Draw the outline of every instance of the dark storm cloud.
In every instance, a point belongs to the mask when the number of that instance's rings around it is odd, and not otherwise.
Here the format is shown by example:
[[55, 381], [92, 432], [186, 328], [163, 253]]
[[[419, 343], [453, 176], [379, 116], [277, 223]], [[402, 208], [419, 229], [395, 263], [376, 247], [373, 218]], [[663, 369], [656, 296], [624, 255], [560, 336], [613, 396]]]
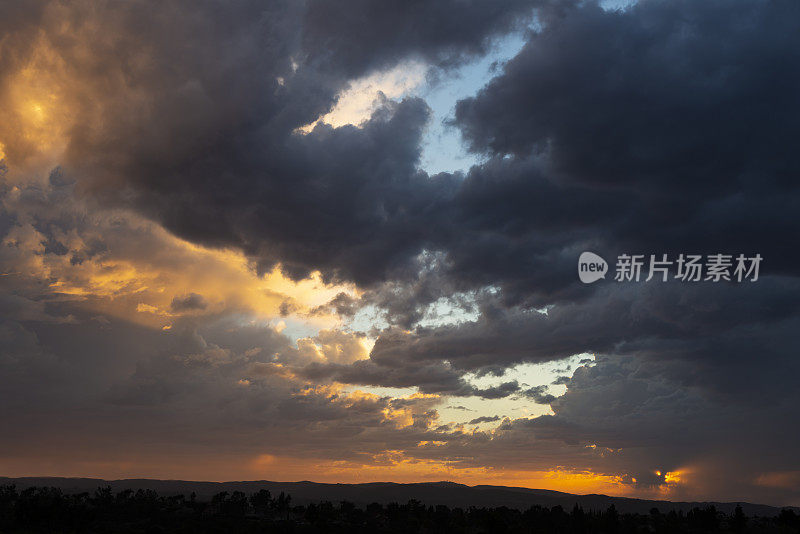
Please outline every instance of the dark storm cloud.
[[[74, 133], [70, 151], [77, 169], [113, 171], [113, 180], [89, 183], [91, 191], [119, 202], [115, 192], [180, 235], [201, 243], [242, 247], [266, 269], [279, 262], [294, 277], [320, 268], [326, 278], [352, 280], [370, 289], [365, 300], [387, 310], [391, 322], [409, 329], [424, 316], [425, 306], [441, 298], [492, 286], [498, 288], [495, 305], [476, 305], [481, 316], [469, 323], [419, 329], [408, 335], [389, 330], [378, 339], [369, 364], [394, 370], [385, 375], [355, 363], [381, 382], [352, 378], [355, 383], [410, 384], [403, 366], [448, 361], [455, 369], [479, 371], [487, 366], [557, 359], [585, 351], [659, 353], [716, 361], [711, 336], [744, 328], [769, 332], [769, 324], [795, 314], [796, 283], [789, 277], [767, 279], [767, 274], [795, 274], [790, 237], [800, 232], [793, 210], [800, 200], [792, 175], [799, 169], [789, 154], [800, 107], [795, 96], [800, 77], [787, 66], [798, 49], [796, 5], [788, 2], [680, 2], [646, 1], [621, 12], [607, 12], [589, 3], [566, 8], [559, 17], [550, 18], [502, 73], [475, 97], [458, 103], [455, 121], [473, 148], [493, 156], [466, 174], [428, 176], [417, 169], [421, 135], [429, 114], [426, 104], [415, 98], [385, 103], [362, 128], [319, 126], [306, 136], [290, 132], [330, 106], [346, 78], [418, 53], [428, 58], [481, 49], [485, 36], [509, 24], [505, 15], [479, 17], [470, 8], [462, 11], [469, 20], [485, 18], [486, 26], [467, 47], [460, 32], [428, 38], [425, 25], [410, 32], [400, 18], [393, 32], [337, 31], [353, 23], [348, 15], [326, 17], [315, 3], [299, 15], [289, 8], [272, 10], [251, 25], [246, 6], [230, 15], [229, 26], [213, 27], [216, 49], [201, 65], [173, 51], [153, 56], [158, 61], [141, 81], [150, 91], [154, 113], [136, 117], [112, 107], [111, 130]], [[617, 290], [581, 286], [574, 275], [576, 256], [587, 248], [614, 256], [620, 252], [759, 252], [766, 258], [764, 278], [754, 287], [657, 287], [641, 295], [638, 287]], [[278, 30], [256, 64], [244, 44], [260, 43], [266, 29], [295, 14], [311, 21], [300, 43]], [[229, 68], [252, 65], [248, 79], [227, 77]], [[332, 62], [315, 61], [322, 42], [331, 44]], [[96, 152], [113, 138], [113, 160]], [[153, 73], [172, 63], [183, 67], [158, 78]], [[446, 373], [448, 386], [436, 390], [459, 391], [462, 386]], [[180, 36], [192, 42], [189, 30], [207, 23], [201, 16]], [[333, 302], [332, 307], [352, 314], [353, 302]], [[323, 83], [336, 68], [341, 60], [340, 80]], [[374, 58], [366, 54], [359, 38], [374, 46]], [[529, 308], [556, 304], [544, 315]], [[733, 350], [734, 361], [747, 360], [742, 350]]]
[[[782, 374], [788, 369], [800, 371], [795, 356], [800, 348], [791, 332], [798, 320], [797, 302], [800, 297], [800, 288], [796, 278], [768, 277], [755, 283], [715, 285], [710, 283], [693, 285], [678, 282], [644, 285], [610, 283], [598, 289], [588, 299], [556, 305], [543, 312], [504, 307], [496, 300], [483, 303], [480, 316], [474, 321], [432, 328], [418, 328], [411, 332], [393, 330], [382, 333], [371, 352], [371, 363], [397, 371], [402, 367], [413, 369], [443, 360], [459, 372], [481, 372], [484, 368], [509, 367], [522, 363], [552, 361], [583, 353], [623, 353], [664, 360], [683, 360], [687, 365], [682, 374], [685, 383], [742, 399], [744, 389], [763, 398], [781, 397], [792, 382], [793, 373]], [[770, 364], [751, 369], [755, 357]]]
[[[444, 359], [457, 368], [477, 371], [483, 366], [555, 359], [582, 352], [621, 353], [687, 362], [679, 381], [746, 399], [745, 389], [779, 399], [790, 385], [774, 369], [796, 369], [797, 344], [788, 332], [797, 319], [797, 251], [793, 244], [800, 231], [795, 214], [800, 198], [796, 180], [798, 160], [790, 156], [799, 123], [798, 72], [790, 67], [800, 48], [796, 2], [724, 2], [644, 1], [622, 12], [608, 12], [588, 3], [547, 24], [483, 91], [457, 105], [455, 122], [473, 148], [493, 157], [467, 174], [447, 208], [454, 231], [442, 235], [439, 247], [445, 252], [437, 274], [453, 288], [499, 287], [494, 304], [481, 306], [479, 319], [461, 324], [382, 334], [371, 356], [376, 363], [395, 366]], [[578, 254], [592, 249], [613, 260], [618, 253], [760, 253], [769, 259], [760, 282], [747, 285], [580, 285], [574, 272]], [[771, 363], [750, 371], [755, 354]], [[529, 311], [530, 306], [548, 306], [546, 315]], [[434, 299], [421, 291], [417, 301], [424, 304]]]
[[549, 404], [553, 402], [556, 398], [555, 396], [547, 392], [547, 386], [542, 385], [533, 387], [527, 389], [522, 392], [523, 395], [531, 399], [538, 404]]
[[[761, 495], [769, 499], [786, 499], [789, 493], [777, 498], [778, 488], [756, 487], [759, 474], [773, 471], [797, 469], [797, 462], [788, 443], [796, 442], [796, 428], [786, 428], [784, 422], [796, 417], [797, 390], [785, 391], [780, 402], [769, 402], [769, 408], [758, 402], [717, 402], [697, 388], [686, 388], [680, 381], [685, 372], [686, 362], [662, 361], [640, 358], [600, 358], [597, 365], [577, 368], [566, 394], [551, 403], [555, 417], [515, 423], [511, 426], [527, 426], [536, 435], [556, 435], [568, 442], [587, 443], [620, 451], [616, 460], [611, 454], [609, 463], [628, 462], [629, 473], [640, 481], [663, 482], [652, 477], [654, 471], [697, 469], [695, 484], [716, 487], [714, 491], [731, 496], [737, 491]], [[722, 468], [734, 459], [736, 469]], [[759, 375], [757, 381], [770, 380]]]
[[[498, 387], [481, 389], [463, 379], [464, 372], [502, 377], [505, 370], [522, 363], [555, 361], [580, 353], [628, 355], [663, 363], [661, 373], [670, 373], [669, 379], [683, 387], [696, 389], [720, 402], [741, 405], [757, 402], [765, 407], [784, 403], [800, 370], [796, 355], [800, 349], [793, 332], [798, 326], [797, 304], [800, 293], [796, 278], [769, 277], [747, 285], [660, 283], [643, 287], [632, 285], [608, 285], [577, 303], [553, 305], [546, 313], [504, 308], [498, 300], [485, 300], [478, 320], [408, 332], [397, 329], [383, 331], [368, 359], [347, 365], [311, 364], [298, 372], [312, 380], [327, 380], [371, 386], [419, 387], [422, 392], [461, 396], [475, 395], [490, 399], [522, 394], [539, 404], [549, 404], [556, 399], [543, 384], [523, 388], [515, 381], [507, 381]], [[571, 377], [562, 376], [554, 382], [572, 387]], [[754, 366], [754, 359], [764, 364]]]
[[[202, 3], [184, 18], [177, 7], [149, 15], [133, 4], [117, 12], [76, 8], [73, 35], [61, 35], [48, 17], [39, 19], [68, 66], [65, 76], [82, 76], [81, 91], [94, 97], [91, 107], [83, 99], [75, 102], [66, 169], [81, 179], [81, 188], [108, 202], [134, 206], [182, 237], [204, 244], [241, 247], [266, 269], [277, 263], [296, 278], [319, 268], [328, 279], [350, 279], [362, 285], [414, 278], [422, 250], [444, 253], [443, 270], [456, 290], [497, 284], [510, 304], [541, 305], [578, 296], [568, 268], [581, 248], [590, 244], [612, 252], [657, 247], [665, 252], [689, 249], [770, 254], [770, 269], [786, 273], [797, 258], [780, 235], [800, 231], [790, 213], [797, 208], [791, 141], [798, 117], [796, 69], [787, 68], [797, 47], [796, 5], [789, 2], [643, 2], [623, 12], [606, 12], [590, 3], [539, 9], [541, 29], [481, 94], [457, 104], [455, 122], [474, 149], [499, 155], [465, 177], [442, 175], [431, 178], [417, 170], [421, 133], [429, 115], [425, 104], [417, 99], [385, 104], [363, 129], [321, 127], [305, 137], [292, 132], [332, 108], [337, 93], [353, 78], [416, 56], [438, 66], [484, 50], [488, 39], [526, 21], [535, 4], [476, 2], [416, 4], [396, 12], [366, 5], [352, 10], [323, 3], [237, 3], [220, 13]], [[105, 26], [117, 53], [103, 54], [94, 26]], [[420, 318], [412, 300], [399, 321], [407, 326]], [[427, 291], [414, 297], [422, 304], [440, 296]], [[99, 52], [86, 59], [81, 38]], [[26, 40], [10, 58], [25, 58]]]
[[[432, 180], [414, 169], [418, 156], [420, 135], [428, 115], [427, 107], [421, 100], [411, 99], [383, 108], [361, 130], [351, 126], [335, 130], [322, 125], [306, 136], [294, 135], [274, 146], [275, 153], [270, 152], [270, 140], [253, 131], [251, 140], [232, 138], [218, 140], [213, 151], [187, 154], [185, 176], [192, 176], [185, 192], [179, 183], [164, 180], [151, 185], [135, 185], [137, 202], [147, 214], [163, 222], [171, 230], [188, 239], [211, 245], [237, 245], [257, 259], [263, 271], [280, 262], [285, 272], [294, 277], [307, 276], [311, 270], [320, 269], [326, 277], [370, 283], [392, 271], [408, 269], [425, 240], [430, 219], [434, 219], [454, 184], [448, 176]], [[134, 176], [158, 176], [167, 171], [160, 164], [136, 159], [123, 173]]]
[[483, 416], [470, 420], [467, 424], [471, 425], [490, 422], [500, 421], [501, 417], [496, 415], [494, 416]]
[[396, 387], [396, 388], [415, 387], [422, 393], [455, 396], [476, 396], [487, 399], [503, 398], [519, 391], [521, 386], [515, 381], [508, 381], [495, 386], [484, 388], [476, 387], [463, 378], [463, 371], [456, 369], [441, 359], [435, 359], [424, 365], [412, 364], [399, 358], [395, 364], [382, 364], [372, 358], [353, 362], [349, 365], [313, 362], [302, 368], [295, 369], [298, 375], [310, 380], [336, 382], [369, 386]]
[[202, 295], [195, 293], [191, 293], [182, 297], [175, 296], [171, 303], [171, 309], [174, 311], [180, 311], [203, 310], [209, 305], [206, 300]]
[[318, 306], [311, 310], [312, 315], [328, 313], [335, 313], [344, 317], [352, 317], [358, 310], [360, 308], [358, 299], [342, 292], [338, 294], [326, 304]]
[[401, 57], [418, 56], [428, 62], [445, 66], [455, 64], [469, 55], [486, 53], [491, 36], [525, 27], [533, 18], [533, 6], [546, 7], [552, 12], [555, 2], [530, 0], [513, 0], [501, 3], [485, 0], [460, 1], [448, 0], [433, 3], [422, 0], [377, 3], [366, 0], [351, 0], [343, 3], [320, 0], [308, 1], [303, 21], [303, 47], [311, 63], [326, 63], [328, 67], [353, 78], [368, 70], [387, 66]]
[[[655, 1], [643, 1], [623, 12], [609, 12], [588, 4], [546, 27], [476, 96], [457, 103], [455, 121], [473, 150], [524, 157], [537, 153], [553, 178], [563, 185], [602, 195], [619, 195], [626, 204], [599, 202], [605, 217], [588, 220], [583, 232], [610, 248], [672, 252], [687, 250], [759, 251], [771, 258], [770, 271], [797, 274], [798, 254], [785, 237], [800, 233], [797, 218], [790, 215], [798, 209], [798, 160], [792, 156], [800, 122], [800, 105], [796, 97], [800, 84], [800, 73], [793, 67], [800, 47], [800, 9], [795, 1]], [[573, 206], [571, 199], [564, 198], [559, 205]]]
[[[234, 2], [222, 10], [212, 3], [173, 5], [155, 12], [134, 3], [112, 9], [81, 4], [70, 7], [52, 5], [27, 21], [40, 23], [41, 34], [22, 24], [11, 33], [18, 46], [10, 57], [21, 64], [39, 42], [35, 36], [43, 34], [56, 50], [69, 94], [71, 119], [66, 170], [79, 178], [81, 188], [107, 203], [135, 207], [182, 237], [205, 244], [240, 247], [257, 259], [264, 270], [281, 261], [287, 273], [298, 277], [320, 268], [326, 276], [371, 283], [404, 266], [425, 246], [425, 233], [440, 203], [454, 187], [447, 177], [432, 180], [415, 170], [421, 131], [427, 118], [427, 106], [415, 99], [382, 110], [364, 130], [321, 128], [306, 137], [292, 132], [333, 108], [337, 94], [353, 79], [410, 58], [422, 59], [432, 66], [451, 66], [486, 50], [492, 37], [524, 25], [540, 2], [518, 1], [500, 4], [486, 1], [423, 3], [395, 8], [355, 2], [352, 6], [319, 2]], [[27, 145], [8, 145], [7, 153], [19, 160]]]

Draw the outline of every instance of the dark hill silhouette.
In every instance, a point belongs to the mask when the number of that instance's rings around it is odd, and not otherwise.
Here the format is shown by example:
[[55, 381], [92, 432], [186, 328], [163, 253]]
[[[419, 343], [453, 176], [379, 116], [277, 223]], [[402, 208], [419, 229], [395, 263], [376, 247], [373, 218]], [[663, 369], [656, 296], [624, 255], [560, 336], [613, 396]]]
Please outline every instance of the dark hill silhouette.
[[354, 484], [330, 484], [305, 481], [297, 482], [254, 481], [202, 482], [171, 480], [139, 479], [107, 480], [87, 478], [28, 477], [18, 478], [0, 477], [0, 485], [14, 484], [20, 489], [31, 487], [56, 487], [67, 493], [92, 492], [101, 486], [109, 486], [115, 492], [131, 489], [155, 490], [159, 495], [188, 495], [194, 492], [199, 500], [209, 500], [217, 493], [239, 491], [249, 494], [265, 488], [275, 495], [284, 492], [291, 494], [294, 504], [305, 504], [324, 501], [348, 501], [362, 507], [374, 502], [385, 504], [394, 502], [403, 503], [413, 499], [428, 505], [443, 505], [451, 507], [506, 507], [524, 510], [534, 505], [545, 507], [561, 506], [568, 510], [577, 504], [585, 510], [605, 510], [613, 504], [619, 512], [646, 514], [654, 507], [665, 513], [671, 510], [687, 512], [692, 509], [713, 506], [721, 512], [732, 514], [738, 504], [747, 516], [775, 516], [783, 509], [790, 508], [800, 513], [800, 508], [781, 507], [741, 502], [677, 502], [615, 497], [595, 494], [579, 495], [548, 490], [486, 485], [471, 486], [450, 482], [415, 483], [405, 484], [387, 482]]

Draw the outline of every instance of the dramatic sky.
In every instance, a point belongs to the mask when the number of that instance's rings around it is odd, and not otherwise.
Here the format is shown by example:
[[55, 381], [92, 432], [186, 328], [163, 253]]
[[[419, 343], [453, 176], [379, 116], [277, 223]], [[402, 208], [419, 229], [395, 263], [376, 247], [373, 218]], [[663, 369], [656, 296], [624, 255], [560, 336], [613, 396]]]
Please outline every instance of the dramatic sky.
[[[0, 474], [231, 480], [400, 481], [448, 480], [675, 499], [724, 499], [800, 505], [800, 269], [800, 158], [800, 4], [794, 0], [641, 0], [637, 3], [559, 0], [266, 1], [70, 2], [32, 0], [0, 3]], [[720, 254], [763, 257], [756, 281], [614, 281], [615, 262], [620, 254]], [[578, 256], [592, 250], [610, 263], [607, 278], [588, 285], [578, 279]]]

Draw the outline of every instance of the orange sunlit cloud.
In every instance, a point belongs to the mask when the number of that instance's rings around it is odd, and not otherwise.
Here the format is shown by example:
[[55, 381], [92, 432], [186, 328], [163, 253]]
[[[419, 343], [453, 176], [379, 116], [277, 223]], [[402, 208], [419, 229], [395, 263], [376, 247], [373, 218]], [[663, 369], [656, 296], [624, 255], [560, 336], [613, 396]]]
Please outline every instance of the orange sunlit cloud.
[[[47, 282], [52, 292], [85, 303], [101, 312], [160, 328], [168, 326], [172, 318], [189, 312], [171, 310], [172, 299], [192, 293], [201, 294], [209, 304], [203, 313], [216, 313], [239, 310], [252, 315], [254, 319], [268, 319], [278, 316], [280, 305], [290, 302], [294, 311], [301, 314], [326, 302], [341, 292], [356, 295], [357, 291], [353, 286], [325, 285], [315, 273], [311, 278], [296, 282], [285, 278], [278, 267], [263, 276], [257, 275], [251, 263], [240, 251], [210, 249], [192, 244], [173, 236], [157, 225], [143, 220], [131, 214], [115, 212], [95, 217], [93, 233], [107, 241], [108, 252], [75, 265], [70, 254], [59, 256], [42, 254], [44, 237], [22, 216], [22, 223], [2, 239], [18, 271]], [[69, 250], [81, 250], [87, 247], [87, 238], [74, 232], [58, 235], [59, 239]], [[337, 324], [335, 317], [316, 314], [302, 319], [320, 326]], [[6, 203], [12, 207], [15, 197], [13, 190]]]

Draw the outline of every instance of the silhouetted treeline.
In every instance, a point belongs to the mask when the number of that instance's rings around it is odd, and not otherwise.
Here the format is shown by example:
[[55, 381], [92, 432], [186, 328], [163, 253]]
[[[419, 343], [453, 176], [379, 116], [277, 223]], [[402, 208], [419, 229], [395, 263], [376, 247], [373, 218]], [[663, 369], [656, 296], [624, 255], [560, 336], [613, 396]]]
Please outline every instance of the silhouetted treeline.
[[405, 504], [370, 504], [365, 509], [348, 502], [324, 502], [294, 507], [288, 494], [274, 496], [265, 490], [248, 495], [238, 491], [218, 493], [209, 501], [198, 501], [195, 496], [160, 496], [152, 490], [128, 490], [114, 494], [109, 487], [100, 487], [93, 493], [65, 494], [58, 488], [29, 488], [18, 492], [14, 486], [0, 486], [0, 533], [77, 533], [86, 532], [155, 534], [168, 532], [189, 533], [275, 532], [282, 533], [460, 533], [468, 534], [537, 533], [551, 534], [613, 533], [800, 533], [800, 516], [788, 508], [775, 517], [745, 517], [740, 507], [730, 516], [711, 508], [697, 508], [687, 513], [671, 511], [665, 514], [654, 508], [649, 514], [621, 514], [612, 506], [603, 511], [588, 511], [576, 506], [569, 512], [558, 506], [551, 508], [534, 506], [524, 511], [508, 508], [449, 508], [445, 506], [427, 506], [413, 500]]

